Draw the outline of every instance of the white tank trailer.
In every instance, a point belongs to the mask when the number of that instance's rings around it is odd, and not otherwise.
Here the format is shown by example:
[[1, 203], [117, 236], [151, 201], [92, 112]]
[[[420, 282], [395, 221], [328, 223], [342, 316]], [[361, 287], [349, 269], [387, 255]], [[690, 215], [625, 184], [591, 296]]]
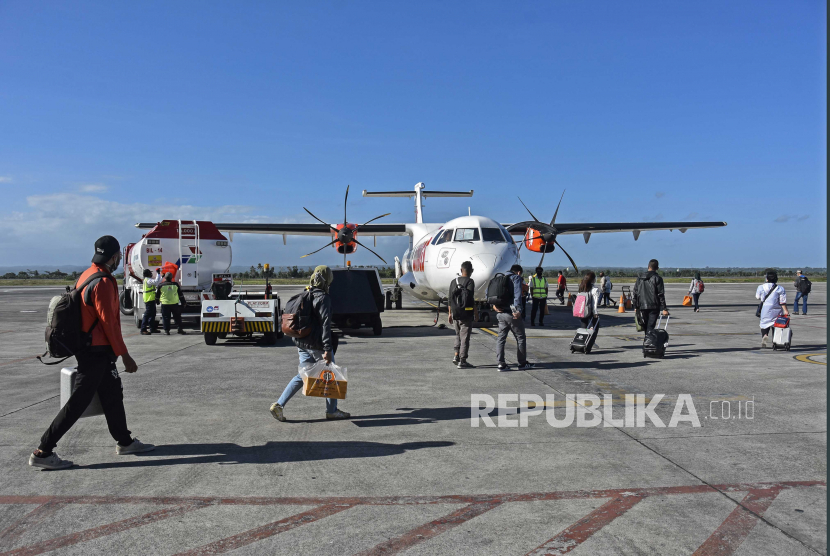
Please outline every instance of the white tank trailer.
[[187, 304], [183, 311], [183, 316], [200, 317], [201, 300], [209, 293], [220, 299], [227, 298], [232, 288], [232, 278], [230, 271], [232, 256], [229, 241], [211, 221], [162, 220], [138, 241], [127, 245], [123, 254], [125, 278], [120, 298], [121, 312], [126, 315], [133, 315], [138, 328], [144, 313], [143, 288], [143, 273], [145, 269], [175, 272], [175, 278], [179, 283]]

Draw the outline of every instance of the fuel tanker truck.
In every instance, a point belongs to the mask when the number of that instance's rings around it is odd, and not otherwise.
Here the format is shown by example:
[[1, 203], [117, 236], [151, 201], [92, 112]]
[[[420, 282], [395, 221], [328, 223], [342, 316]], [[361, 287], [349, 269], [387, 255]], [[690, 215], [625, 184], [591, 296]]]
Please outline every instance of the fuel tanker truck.
[[171, 272], [179, 283], [186, 303], [182, 310], [182, 317], [201, 317], [202, 300], [228, 299], [233, 286], [230, 270], [231, 262], [231, 248], [227, 239], [211, 221], [162, 220], [137, 242], [128, 244], [125, 248], [123, 258], [125, 262], [125, 278], [120, 297], [121, 313], [133, 316], [137, 327], [141, 324], [145, 306], [143, 299], [143, 270]]

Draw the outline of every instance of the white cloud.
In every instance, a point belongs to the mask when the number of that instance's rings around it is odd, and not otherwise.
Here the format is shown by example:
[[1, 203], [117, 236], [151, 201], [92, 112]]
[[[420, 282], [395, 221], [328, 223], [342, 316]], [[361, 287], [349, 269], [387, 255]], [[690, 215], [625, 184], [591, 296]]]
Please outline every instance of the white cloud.
[[97, 193], [104, 192], [108, 190], [107, 186], [103, 184], [87, 184], [79, 186], [79, 190], [84, 193]]
[[11, 176], [0, 176], [0, 183], [10, 183], [13, 181]]

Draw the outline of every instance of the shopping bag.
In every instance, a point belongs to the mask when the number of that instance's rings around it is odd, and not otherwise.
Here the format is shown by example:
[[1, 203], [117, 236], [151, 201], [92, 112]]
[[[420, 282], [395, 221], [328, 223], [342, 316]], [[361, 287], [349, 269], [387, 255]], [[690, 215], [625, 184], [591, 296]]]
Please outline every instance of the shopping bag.
[[347, 381], [347, 371], [346, 367], [340, 367], [333, 363], [327, 364], [323, 359], [312, 364], [301, 365], [299, 369], [299, 373], [303, 381], [303, 394], [307, 396], [340, 399], [346, 399]]
[[691, 306], [692, 304], [692, 297], [688, 295], [685, 295], [682, 304], [684, 306]]

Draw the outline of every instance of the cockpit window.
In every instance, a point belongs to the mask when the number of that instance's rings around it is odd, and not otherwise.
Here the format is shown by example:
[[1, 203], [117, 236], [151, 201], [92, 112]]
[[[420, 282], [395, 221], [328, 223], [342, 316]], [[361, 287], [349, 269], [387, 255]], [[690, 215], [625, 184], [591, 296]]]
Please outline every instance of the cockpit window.
[[482, 228], [481, 230], [483, 242], [505, 242], [505, 239], [500, 229], [498, 228]]
[[514, 242], [513, 238], [512, 237], [509, 232], [505, 229], [502, 229], [503, 235], [504, 233], [505, 238], [508, 243], [513, 244]]
[[447, 229], [438, 235], [433, 243], [435, 245], [441, 244], [447, 242], [451, 240], [453, 235], [453, 229]]
[[455, 241], [479, 241], [480, 239], [479, 230], [476, 228], [463, 228], [455, 230]]

